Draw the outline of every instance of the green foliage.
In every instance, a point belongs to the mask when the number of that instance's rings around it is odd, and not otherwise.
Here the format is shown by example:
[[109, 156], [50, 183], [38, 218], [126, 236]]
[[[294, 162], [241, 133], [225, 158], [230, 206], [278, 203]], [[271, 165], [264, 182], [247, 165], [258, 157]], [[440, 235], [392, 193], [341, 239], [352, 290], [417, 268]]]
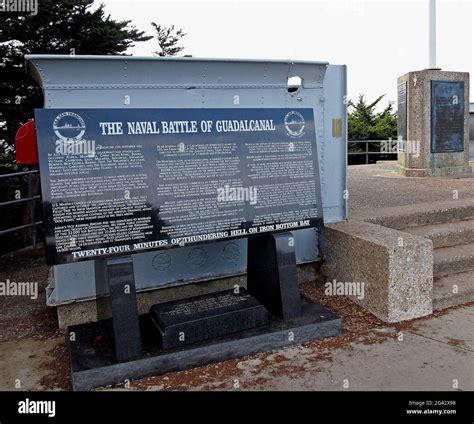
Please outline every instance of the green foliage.
[[174, 25], [172, 25], [169, 27], [164, 27], [153, 22], [150, 24], [155, 28], [156, 32], [156, 37], [159, 47], [159, 51], [153, 52], [161, 57], [170, 56], [174, 56], [180, 52], [185, 48], [183, 47], [177, 46], [178, 42], [187, 34], [181, 29], [175, 30]]
[[370, 103], [366, 103], [364, 95], [360, 95], [357, 103], [349, 102], [348, 127], [348, 140], [388, 140], [389, 138], [396, 139], [397, 135], [397, 119], [396, 112], [393, 111], [393, 103], [389, 102], [388, 106], [380, 112], [375, 111], [377, 107], [384, 96], [380, 96]]
[[94, 0], [41, 0], [38, 15], [15, 13], [3, 13], [0, 23], [0, 161], [11, 161], [15, 134], [19, 127], [29, 119], [33, 118], [33, 109], [42, 107], [43, 99], [40, 87], [25, 71], [24, 54], [123, 54], [135, 42], [146, 41], [152, 38], [130, 25], [131, 21], [115, 21], [105, 13], [103, 4], [93, 7]]

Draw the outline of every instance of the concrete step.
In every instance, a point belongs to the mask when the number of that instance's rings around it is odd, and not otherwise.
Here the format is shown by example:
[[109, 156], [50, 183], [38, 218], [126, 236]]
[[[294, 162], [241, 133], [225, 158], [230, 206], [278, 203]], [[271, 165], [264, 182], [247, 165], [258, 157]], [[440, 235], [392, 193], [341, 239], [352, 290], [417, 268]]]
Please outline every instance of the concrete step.
[[452, 274], [442, 277], [434, 278], [433, 285], [433, 309], [438, 310], [474, 301], [474, 270], [470, 270], [468, 271]]
[[474, 268], [474, 243], [459, 245], [434, 249], [433, 256], [434, 265], [433, 274], [436, 277], [442, 276], [453, 273], [463, 272]]
[[375, 208], [372, 210], [360, 210], [352, 213], [352, 219], [361, 220], [393, 229], [402, 230], [408, 227], [436, 224], [468, 219], [474, 219], [474, 198], [465, 198], [458, 200], [452, 200], [439, 202], [435, 202], [383, 208]]
[[474, 218], [466, 220], [451, 222], [427, 225], [407, 228], [402, 230], [413, 235], [422, 236], [432, 240], [434, 248], [453, 246], [463, 244], [474, 243]]

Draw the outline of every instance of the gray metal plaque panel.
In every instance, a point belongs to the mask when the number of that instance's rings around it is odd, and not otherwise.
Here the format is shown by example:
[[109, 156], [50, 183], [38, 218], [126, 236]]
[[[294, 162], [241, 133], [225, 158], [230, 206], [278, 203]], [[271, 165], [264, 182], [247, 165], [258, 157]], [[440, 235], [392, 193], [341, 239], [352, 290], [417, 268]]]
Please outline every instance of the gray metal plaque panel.
[[398, 85], [397, 90], [397, 108], [398, 122], [397, 126], [398, 140], [402, 140], [406, 142], [407, 140], [407, 83], [406, 81]]
[[431, 81], [431, 153], [456, 152], [460, 152], [464, 150], [464, 81]]

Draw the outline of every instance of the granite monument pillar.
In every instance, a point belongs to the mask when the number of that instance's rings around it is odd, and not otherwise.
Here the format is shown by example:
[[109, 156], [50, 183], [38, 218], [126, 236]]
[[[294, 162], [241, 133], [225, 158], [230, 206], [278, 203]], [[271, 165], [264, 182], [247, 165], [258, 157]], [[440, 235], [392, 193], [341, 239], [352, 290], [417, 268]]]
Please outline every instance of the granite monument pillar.
[[460, 175], [472, 172], [469, 163], [469, 73], [444, 71], [437, 69], [426, 69], [419, 71], [410, 72], [398, 78], [398, 173], [408, 177], [422, 177], [456, 175]]

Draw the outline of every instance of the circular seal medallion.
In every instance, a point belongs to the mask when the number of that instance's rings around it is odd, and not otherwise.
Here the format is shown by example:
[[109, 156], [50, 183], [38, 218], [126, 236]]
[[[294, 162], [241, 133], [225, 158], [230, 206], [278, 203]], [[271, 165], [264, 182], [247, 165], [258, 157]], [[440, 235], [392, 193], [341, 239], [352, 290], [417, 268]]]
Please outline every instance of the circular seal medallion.
[[82, 117], [77, 114], [73, 112], [63, 112], [57, 116], [53, 122], [53, 128], [54, 132], [59, 139], [66, 141], [76, 141], [81, 140], [85, 133], [86, 127], [85, 122]]
[[166, 253], [160, 253], [156, 255], [155, 255], [152, 261], [152, 265], [154, 269], [161, 271], [163, 271], [170, 267], [171, 261], [171, 260], [170, 256]]
[[207, 258], [207, 253], [201, 248], [194, 248], [189, 252], [188, 257], [189, 262], [194, 265], [198, 266], [202, 265], [206, 262]]
[[305, 122], [304, 118], [302, 114], [296, 111], [291, 111], [286, 114], [284, 120], [284, 124], [287, 131], [290, 136], [295, 137], [299, 137], [303, 135], [304, 130], [305, 126]]
[[233, 242], [229, 242], [231, 243], [226, 244], [222, 251], [222, 255], [225, 260], [231, 262], [236, 262], [240, 255], [240, 250], [237, 244]]

